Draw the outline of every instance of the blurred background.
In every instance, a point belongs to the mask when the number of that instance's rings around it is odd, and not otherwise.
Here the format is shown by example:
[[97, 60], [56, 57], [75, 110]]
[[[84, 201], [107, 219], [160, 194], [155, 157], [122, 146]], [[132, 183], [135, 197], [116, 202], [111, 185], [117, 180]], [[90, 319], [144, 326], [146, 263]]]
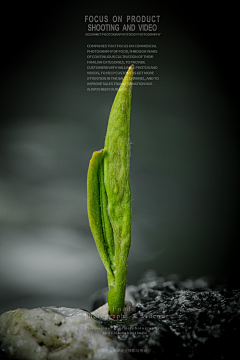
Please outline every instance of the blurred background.
[[[149, 268], [160, 274], [176, 273], [184, 276], [211, 276], [228, 280], [235, 287], [239, 287], [237, 249], [238, 235], [239, 171], [238, 125], [239, 113], [237, 92], [238, 72], [236, 17], [232, 9], [216, 9], [203, 2], [198, 8], [181, 1], [181, 8], [176, 1], [160, 2], [159, 7], [141, 4], [137, 7], [114, 4], [114, 8], [80, 4], [74, 1], [56, 6], [45, 4], [6, 6], [3, 12], [5, 20], [2, 31], [0, 159], [0, 312], [21, 307], [29, 308], [52, 305], [84, 308], [90, 310], [90, 297], [97, 290], [107, 285], [106, 273], [100, 259], [88, 225], [86, 187], [88, 164], [93, 152], [103, 147], [109, 113], [115, 94], [111, 92], [86, 92], [86, 43], [153, 43], [158, 45], [158, 54], [151, 63], [160, 67], [155, 74], [160, 79], [152, 86], [137, 86], [133, 87], [131, 131], [132, 243], [129, 258], [128, 284], [135, 284]], [[130, 14], [141, 15], [161, 14], [160, 28], [161, 38], [85, 38], [86, 26], [83, 20], [85, 14]]]

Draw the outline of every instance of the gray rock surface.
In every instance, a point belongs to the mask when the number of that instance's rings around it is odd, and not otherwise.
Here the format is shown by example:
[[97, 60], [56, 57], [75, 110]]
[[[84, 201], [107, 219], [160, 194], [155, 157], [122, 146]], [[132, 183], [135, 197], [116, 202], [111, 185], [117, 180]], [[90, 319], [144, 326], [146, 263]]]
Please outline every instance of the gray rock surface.
[[[2, 344], [2, 349], [15, 359], [34, 360], [45, 360], [114, 359], [144, 359], [185, 360], [189, 359], [198, 360], [239, 360], [238, 343], [240, 336], [240, 290], [228, 288], [226, 284], [220, 283], [212, 283], [204, 278], [182, 280], [176, 275], [158, 277], [154, 274], [149, 273], [137, 285], [128, 287], [128, 293], [134, 301], [135, 311], [126, 319], [115, 321], [106, 317], [107, 311], [106, 305], [90, 313], [80, 309], [59, 308], [53, 307], [28, 310], [24, 309], [19, 309], [2, 314], [0, 318], [0, 340]], [[102, 292], [97, 292], [97, 298], [92, 302], [100, 304], [105, 298], [106, 292], [104, 288]]]
[[120, 360], [121, 350], [121, 344], [118, 344], [107, 336], [107, 329], [99, 324], [91, 315], [89, 312], [79, 309], [72, 309], [61, 307], [45, 307], [47, 308], [25, 309], [19, 309], [7, 312], [1, 315], [0, 320], [0, 337], [3, 353], [13, 359], [36, 360], [67, 360], [92, 359], [96, 360], [109, 359]]
[[[114, 324], [109, 321], [104, 324], [112, 331], [117, 339], [125, 344], [131, 355], [136, 359], [150, 359], [185, 360], [189, 359], [200, 360], [204, 359], [219, 360], [239, 360], [238, 344], [240, 336], [240, 290], [229, 288], [226, 283], [205, 278], [195, 278], [182, 279], [176, 275], [163, 276], [159, 277], [153, 272], [148, 272], [138, 285], [127, 287], [129, 294], [134, 298], [135, 312], [128, 320], [128, 324]], [[102, 294], [98, 293], [93, 302], [100, 304], [104, 298], [106, 292], [104, 288]]]

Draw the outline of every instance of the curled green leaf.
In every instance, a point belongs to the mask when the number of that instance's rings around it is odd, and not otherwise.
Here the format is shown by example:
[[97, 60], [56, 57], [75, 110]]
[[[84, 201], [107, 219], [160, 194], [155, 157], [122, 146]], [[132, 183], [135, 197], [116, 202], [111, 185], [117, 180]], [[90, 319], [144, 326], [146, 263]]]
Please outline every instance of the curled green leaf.
[[103, 263], [107, 271], [109, 288], [108, 299], [109, 308], [111, 314], [116, 316], [121, 314], [124, 306], [127, 272], [127, 262], [129, 250], [131, 242], [131, 201], [130, 178], [130, 119], [133, 72], [134, 68], [132, 64], [128, 70], [117, 93], [111, 109], [105, 141], [104, 149], [99, 151], [94, 152], [89, 165], [87, 185], [88, 189], [88, 213], [91, 230], [98, 250]]

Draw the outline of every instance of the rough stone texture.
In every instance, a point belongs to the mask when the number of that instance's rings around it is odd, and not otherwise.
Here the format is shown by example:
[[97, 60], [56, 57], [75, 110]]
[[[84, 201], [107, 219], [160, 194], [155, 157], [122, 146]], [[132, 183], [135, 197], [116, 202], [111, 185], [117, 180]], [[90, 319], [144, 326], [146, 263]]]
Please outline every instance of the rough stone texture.
[[187, 359], [236, 360], [240, 358], [238, 342], [240, 338], [240, 290], [227, 289], [226, 284], [212, 284], [204, 278], [180, 280], [176, 275], [165, 277], [159, 277], [150, 273], [136, 286], [129, 286], [128, 290], [135, 300], [135, 312], [131, 317], [128, 325], [124, 324], [113, 325], [112, 323], [105, 323], [112, 331], [113, 335], [125, 344], [134, 358], [143, 360], [148, 353], [147, 359], [161, 359], [168, 360]]
[[30, 360], [65, 360], [94, 359], [98, 360], [109, 359], [119, 360], [121, 353], [114, 350], [125, 347], [107, 336], [107, 330], [100, 325], [88, 312], [80, 309], [75, 309], [51, 307], [27, 310], [29, 309], [19, 309], [2, 314], [0, 318], [0, 336], [2, 351], [2, 358], [8, 358]]
[[[4, 326], [0, 332], [2, 339], [2, 346], [6, 346], [6, 338], [12, 346], [18, 342], [18, 346], [24, 346], [25, 339], [32, 342], [32, 355], [26, 350], [24, 357], [15, 357], [15, 359], [36, 360], [43, 360], [62, 359], [66, 360], [91, 359], [118, 359], [124, 356], [124, 359], [175, 360], [181, 359], [206, 360], [236, 360], [240, 359], [238, 342], [240, 338], [240, 290], [231, 289], [222, 283], [213, 283], [203, 278], [181, 280], [177, 275], [157, 277], [154, 273], [148, 273], [137, 285], [127, 287], [128, 295], [135, 307], [135, 312], [126, 319], [118, 321], [99, 319], [80, 309], [52, 308], [36, 309], [28, 323], [25, 317], [27, 310], [19, 310], [3, 314], [0, 319], [5, 317]], [[102, 289], [92, 300], [94, 304], [102, 305], [106, 300], [106, 289]], [[46, 325], [52, 329], [47, 339], [43, 333]], [[43, 349], [45, 352], [43, 357], [36, 357]], [[39, 326], [36, 321], [36, 315], [40, 317]], [[20, 318], [22, 326], [17, 325]], [[9, 332], [7, 336], [2, 334]]]

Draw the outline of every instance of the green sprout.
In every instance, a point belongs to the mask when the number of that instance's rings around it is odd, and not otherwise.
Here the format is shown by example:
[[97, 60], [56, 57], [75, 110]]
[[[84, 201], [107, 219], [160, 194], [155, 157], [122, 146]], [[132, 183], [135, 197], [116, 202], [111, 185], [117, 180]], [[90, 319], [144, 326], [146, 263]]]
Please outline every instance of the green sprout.
[[107, 272], [109, 290], [108, 295], [108, 303], [110, 314], [113, 318], [117, 318], [122, 315], [125, 302], [125, 295], [127, 276], [127, 267], [128, 255], [131, 242], [131, 201], [130, 178], [130, 120], [132, 89], [132, 84], [134, 67], [132, 64], [128, 70], [117, 93], [112, 106], [109, 118], [106, 136], [105, 140], [104, 149], [94, 152], [89, 165], [87, 181], [87, 190], [88, 194], [87, 198], [89, 223], [99, 254]]

